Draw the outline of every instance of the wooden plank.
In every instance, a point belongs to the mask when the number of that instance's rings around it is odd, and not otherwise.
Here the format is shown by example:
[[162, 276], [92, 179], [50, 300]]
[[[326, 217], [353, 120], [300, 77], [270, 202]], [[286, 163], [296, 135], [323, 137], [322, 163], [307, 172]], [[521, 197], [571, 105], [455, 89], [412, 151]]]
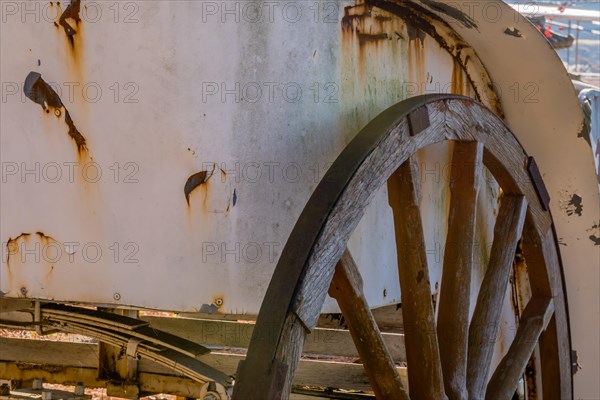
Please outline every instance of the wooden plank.
[[469, 396], [475, 400], [483, 397], [488, 376], [501, 317], [502, 308], [515, 254], [516, 248], [522, 232], [527, 208], [527, 202], [524, 196], [505, 195], [501, 201], [501, 205], [495, 225], [493, 242], [488, 267], [482, 282], [469, 331], [467, 380]]
[[[383, 332], [403, 333], [402, 314], [397, 304], [371, 309], [379, 328]], [[177, 314], [177, 317], [184, 319], [214, 321], [225, 321], [246, 323], [256, 320], [256, 315], [250, 314], [230, 314], [212, 313], [182, 312]], [[339, 313], [337, 314], [321, 314], [316, 326], [322, 328], [337, 329], [343, 328], [337, 319], [336, 321], [333, 317], [342, 315]], [[140, 319], [149, 321], [152, 319], [169, 318], [171, 317], [158, 317], [141, 314]], [[166, 331], [169, 329], [160, 328]]]
[[420, 178], [416, 165], [409, 159], [387, 180], [389, 202], [393, 212], [402, 303], [402, 310], [405, 329], [405, 342], [408, 367], [409, 393], [412, 400], [425, 399], [445, 399], [437, 337], [435, 333], [435, 320], [433, 306], [431, 300], [431, 290], [424, 244], [424, 237], [419, 206], [420, 198]]
[[390, 356], [369, 307], [363, 292], [363, 282], [357, 267], [350, 253], [346, 250], [336, 267], [329, 291], [330, 296], [336, 299], [347, 322], [356, 347], [359, 353], [372, 388], [377, 398], [393, 400], [410, 400], [403, 386], [399, 375], [396, 369], [394, 361]]
[[[97, 369], [93, 368], [75, 367], [64, 367], [32, 364], [28, 365], [24, 365], [20, 363], [0, 361], [0, 377], [15, 380], [20, 380], [25, 381], [35, 379], [41, 379], [47, 383], [74, 386], [80, 384], [88, 388], [92, 388], [105, 387], [108, 381], [97, 379]], [[195, 382], [189, 379], [173, 376], [169, 376], [146, 373], [139, 373], [137, 380], [139, 387], [139, 391], [146, 393], [166, 393], [177, 396], [183, 396], [187, 398], [202, 398], [204, 383]], [[77, 398], [74, 394], [72, 397]]]
[[471, 274], [473, 266], [475, 241], [475, 219], [479, 184], [483, 167], [483, 145], [479, 142], [455, 142], [454, 146], [450, 185], [451, 196], [448, 227], [440, 292], [437, 329], [445, 389], [449, 399], [468, 399], [466, 384]]
[[[214, 320], [165, 317], [141, 316], [143, 320], [149, 322], [151, 327], [176, 335], [201, 345], [215, 347], [224, 347], [247, 348], [255, 326], [253, 323], [245, 323], [222, 320]], [[349, 357], [360, 357], [348, 330], [320, 328], [316, 328], [306, 339], [303, 353], [325, 355]], [[392, 358], [397, 361], [406, 361], [406, 355], [404, 345], [404, 335], [395, 333], [381, 333]], [[386, 313], [384, 323], [391, 324], [388, 320], [395, 316], [389, 311], [379, 311]], [[395, 311], [396, 306], [392, 306], [397, 317], [401, 315], [401, 310]]]
[[518, 385], [519, 380], [524, 372], [526, 366], [536, 346], [541, 333], [546, 328], [554, 313], [554, 304], [552, 299], [548, 298], [531, 298], [527, 305], [520, 320], [516, 335], [507, 353], [498, 365], [487, 386], [486, 396], [486, 400], [510, 400], [513, 396]]
[[[96, 344], [64, 342], [43, 341], [20, 339], [9, 339], [0, 337], [0, 365], [4, 363], [14, 363], [18, 359], [20, 364], [29, 364], [32, 369], [34, 364], [41, 365], [41, 370], [58, 371], [62, 368], [74, 368], [73, 372], [79, 369], [91, 369], [95, 371], [94, 380], [97, 375], [98, 352]], [[322, 387], [329, 387], [370, 391], [370, 385], [362, 364], [310, 360], [302, 359], [299, 364], [297, 372], [294, 378], [294, 385], [302, 385]], [[244, 359], [244, 355], [217, 353], [212, 353], [201, 357], [202, 361], [228, 375], [235, 375], [239, 361]], [[140, 376], [144, 373], [176, 376], [177, 374], [158, 364], [142, 358], [139, 366]], [[407, 385], [407, 370], [403, 367], [397, 367], [398, 372], [405, 386]], [[10, 379], [11, 375], [7, 373], [2, 373], [0, 368], [0, 379]], [[43, 376], [52, 382], [52, 373]], [[194, 381], [179, 377], [186, 382]]]

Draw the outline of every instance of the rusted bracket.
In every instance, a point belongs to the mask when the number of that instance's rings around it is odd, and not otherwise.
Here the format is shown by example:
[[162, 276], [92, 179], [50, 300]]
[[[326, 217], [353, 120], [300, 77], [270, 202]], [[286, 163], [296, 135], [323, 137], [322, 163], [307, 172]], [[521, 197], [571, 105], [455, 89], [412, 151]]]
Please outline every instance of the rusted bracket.
[[138, 361], [139, 357], [138, 352], [138, 346], [142, 341], [138, 339], [134, 338], [130, 338], [127, 344], [126, 350], [127, 362], [126, 361], [127, 367], [127, 379], [133, 380], [137, 379], [138, 373]]
[[411, 136], [415, 136], [420, 133], [426, 129], [430, 126], [430, 122], [428, 110], [426, 105], [425, 105], [418, 108], [411, 112], [408, 116], [409, 127]]
[[37, 335], [44, 336], [50, 334], [59, 332], [59, 330], [55, 329], [43, 330], [43, 323], [41, 303], [40, 301], [34, 301], [34, 314], [35, 331]]

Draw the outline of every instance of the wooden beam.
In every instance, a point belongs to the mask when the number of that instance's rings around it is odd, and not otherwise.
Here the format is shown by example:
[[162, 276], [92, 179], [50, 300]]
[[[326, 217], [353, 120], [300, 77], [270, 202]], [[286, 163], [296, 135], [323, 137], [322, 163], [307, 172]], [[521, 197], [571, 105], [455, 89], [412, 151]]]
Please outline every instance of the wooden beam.
[[437, 329], [445, 389], [450, 400], [466, 400], [468, 397], [466, 381], [470, 295], [471, 276], [474, 257], [475, 237], [475, 221], [479, 183], [483, 167], [483, 145], [479, 142], [455, 142], [454, 146], [450, 185], [451, 197], [447, 235], [440, 292]]
[[408, 369], [409, 393], [412, 400], [427, 399], [445, 399], [443, 381], [437, 337], [435, 333], [435, 317], [432, 303], [428, 269], [424, 245], [424, 237], [419, 206], [420, 198], [420, 177], [417, 167], [409, 159], [387, 180], [389, 201], [393, 212], [401, 293], [402, 309], [405, 332], [405, 341]]
[[469, 395], [473, 400], [483, 398], [497, 336], [506, 289], [508, 284], [517, 245], [522, 233], [527, 207], [527, 202], [524, 196], [505, 195], [502, 199], [494, 231], [494, 238], [491, 250], [490, 259], [480, 290], [469, 330], [467, 379]]
[[[0, 337], [0, 367], [6, 363], [13, 365], [9, 371], [19, 371], [29, 368], [37, 370], [51, 371], [43, 376], [50, 383], [55, 381], [52, 371], [59, 371], [65, 368], [72, 368], [68, 371], [92, 371], [89, 376], [96, 382], [95, 387], [104, 387], [103, 381], [97, 380], [97, 373], [98, 353], [96, 344], [86, 343], [60, 342], [20, 339], [9, 339]], [[322, 387], [332, 387], [355, 390], [372, 390], [362, 364], [326, 361], [321, 361], [302, 359], [294, 378], [294, 385], [302, 385]], [[235, 375], [239, 361], [244, 359], [243, 355], [235, 354], [211, 353], [201, 357], [202, 361], [228, 375]], [[145, 373], [163, 376], [177, 376], [172, 370], [149, 360], [142, 358], [139, 365], [139, 377]], [[405, 387], [407, 384], [407, 370], [403, 367], [396, 367]], [[69, 374], [71, 380], [58, 381], [54, 383], [75, 384], [77, 375]], [[0, 379], [13, 379], [11, 374], [0, 368]], [[189, 379], [178, 377], [183, 382], [194, 382]], [[163, 392], [170, 393], [166, 388]]]
[[[236, 322], [224, 320], [212, 320], [169, 317], [141, 316], [144, 321], [150, 322], [151, 327], [186, 339], [205, 346], [216, 347], [227, 347], [248, 348], [255, 325], [251, 323]], [[303, 353], [325, 355], [349, 357], [360, 357], [354, 344], [350, 332], [346, 329], [316, 328], [306, 338]], [[383, 332], [382, 336], [392, 358], [396, 361], [406, 361], [406, 357], [403, 334]], [[384, 322], [390, 325], [394, 312], [401, 320], [401, 310], [394, 311], [386, 306]], [[375, 316], [376, 324], [380, 324]], [[394, 304], [393, 310], [397, 309]], [[372, 310], [373, 314], [377, 312]]]
[[526, 366], [536, 346], [541, 333], [548, 325], [554, 313], [554, 304], [552, 299], [548, 298], [531, 298], [527, 305], [520, 320], [516, 335], [507, 353], [503, 358], [497, 367], [488, 384], [485, 399], [488, 400], [510, 400], [513, 396], [518, 385], [519, 380], [524, 372]]
[[[92, 367], [85, 367], [27, 364], [5, 361], [0, 361], [0, 378], [5, 379], [28, 381], [26, 380], [41, 379], [47, 383], [75, 386], [81, 384], [85, 387], [89, 388], [106, 387], [107, 381], [97, 378], [97, 369]], [[143, 393], [153, 394], [158, 393], [167, 393], [172, 395], [196, 398], [201, 398], [204, 384], [184, 378], [150, 373], [139, 373], [136, 385], [124, 385], [132, 390], [138, 390]]]
[[372, 388], [377, 398], [391, 400], [409, 400], [399, 375], [396, 369], [395, 364], [388, 351], [375, 321], [363, 292], [363, 282], [357, 267], [350, 253], [346, 250], [337, 264], [329, 290], [329, 295], [336, 299], [346, 320], [355, 345], [359, 353]]

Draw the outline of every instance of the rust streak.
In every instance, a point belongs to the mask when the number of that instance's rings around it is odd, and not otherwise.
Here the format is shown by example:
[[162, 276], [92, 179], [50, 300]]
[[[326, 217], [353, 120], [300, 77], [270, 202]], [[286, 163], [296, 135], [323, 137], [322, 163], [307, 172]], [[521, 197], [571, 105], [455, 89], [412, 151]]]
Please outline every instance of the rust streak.
[[360, 44], [363, 44], [369, 42], [378, 42], [382, 40], [388, 40], [389, 37], [388, 37], [387, 33], [373, 34], [362, 33], [358, 32], [358, 36]]
[[59, 24], [63, 27], [68, 38], [72, 46], [74, 46], [74, 35], [78, 32], [67, 20], [71, 20], [75, 23], [75, 27], [77, 27], [81, 21], [80, 15], [80, 0], [72, 0], [65, 10], [61, 15], [59, 19]]
[[35, 72], [30, 72], [25, 80], [24, 89], [24, 93], [27, 98], [40, 105], [45, 112], [49, 113], [51, 108], [59, 110], [64, 107], [65, 115], [65, 122], [69, 128], [68, 135], [75, 141], [79, 153], [87, 152], [86, 140], [76, 127], [69, 112], [64, 105], [56, 92], [43, 79], [39, 73]]
[[507, 28], [506, 29], [504, 32], [506, 35], [513, 36], [518, 38], [522, 38], [523, 36], [520, 31], [516, 28], [509, 28], [511, 27]]
[[[428, 8], [420, 4], [413, 1], [366, 0], [366, 5], [368, 10], [375, 7], [395, 15], [403, 19], [409, 26], [430, 36], [438, 43], [440, 47], [447, 51], [463, 69], [469, 82], [475, 91], [475, 97], [479, 102], [485, 97], [490, 99], [493, 103], [492, 108], [501, 118], [505, 118], [500, 103], [499, 97], [493, 85], [488, 84], [486, 88], [479, 88], [467, 69], [468, 55], [464, 61], [463, 58], [462, 49], [468, 49], [474, 51], [459, 35], [455, 33], [451, 25], [435, 12]], [[475, 22], [469, 17], [466, 19], [461, 17], [457, 14], [458, 10], [453, 8], [443, 13], [455, 19], [458, 19], [465, 26], [471, 25]], [[449, 37], [450, 42], [437, 30], [436, 25], [450, 30]], [[428, 5], [434, 9], [439, 6], [438, 2], [432, 1], [422, 3]], [[348, 25], [350, 18], [346, 17], [342, 21], [343, 26]], [[489, 90], [489, 94], [481, 93], [480, 90]], [[477, 28], [476, 25], [470, 27]], [[485, 69], [484, 65], [480, 66]]]
[[13, 254], [17, 254], [19, 251], [18, 244], [18, 240], [22, 238], [26, 240], [30, 237], [30, 233], [22, 233], [14, 239], [10, 238], [7, 242], [6, 246], [7, 252], [7, 266], [10, 271], [10, 256]]
[[184, 189], [184, 192], [188, 206], [190, 206], [189, 199], [191, 192], [201, 185], [205, 184], [210, 177], [208, 171], [201, 171], [190, 176], [186, 182]]

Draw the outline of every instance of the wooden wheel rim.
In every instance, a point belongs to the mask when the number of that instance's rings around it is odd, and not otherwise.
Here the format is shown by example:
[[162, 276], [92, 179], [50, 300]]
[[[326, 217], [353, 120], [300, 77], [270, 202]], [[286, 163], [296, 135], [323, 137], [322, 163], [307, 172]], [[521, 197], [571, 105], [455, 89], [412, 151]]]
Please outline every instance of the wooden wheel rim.
[[523, 232], [533, 299], [553, 299], [554, 315], [547, 330], [540, 338], [544, 368], [542, 378], [544, 395], [571, 398], [570, 348], [567, 312], [561, 276], [561, 267], [550, 214], [544, 199], [544, 189], [533, 181], [528, 171], [531, 161], [513, 134], [495, 114], [471, 98], [448, 95], [428, 95], [410, 99], [389, 108], [367, 125], [339, 156], [313, 194], [286, 243], [263, 302], [246, 360], [240, 367], [233, 398], [266, 398], [279, 398], [289, 391], [291, 378], [297, 365], [306, 333], [315, 327], [338, 261], [346, 248], [346, 244], [375, 193], [405, 161], [419, 149], [447, 140], [479, 142], [484, 146], [483, 161], [505, 192], [524, 196], [528, 203], [527, 215]]

